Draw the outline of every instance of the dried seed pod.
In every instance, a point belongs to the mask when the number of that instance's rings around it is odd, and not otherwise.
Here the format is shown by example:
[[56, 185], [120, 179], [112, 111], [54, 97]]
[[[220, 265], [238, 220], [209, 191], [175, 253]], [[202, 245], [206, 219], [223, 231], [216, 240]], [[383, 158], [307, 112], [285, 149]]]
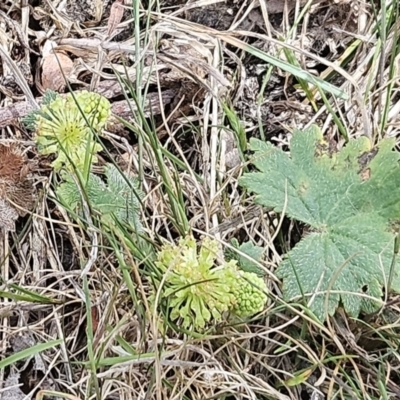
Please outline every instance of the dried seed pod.
[[6, 181], [14, 182], [18, 182], [21, 178], [21, 173], [23, 169], [25, 162], [25, 158], [20, 150], [17, 146], [13, 145], [0, 144], [0, 179]]
[[0, 227], [7, 231], [15, 230], [14, 223], [19, 216], [24, 216], [27, 212], [33, 208], [34, 202], [34, 188], [31, 181], [28, 179], [30, 163], [24, 155], [19, 147], [13, 144], [7, 145], [0, 142]]

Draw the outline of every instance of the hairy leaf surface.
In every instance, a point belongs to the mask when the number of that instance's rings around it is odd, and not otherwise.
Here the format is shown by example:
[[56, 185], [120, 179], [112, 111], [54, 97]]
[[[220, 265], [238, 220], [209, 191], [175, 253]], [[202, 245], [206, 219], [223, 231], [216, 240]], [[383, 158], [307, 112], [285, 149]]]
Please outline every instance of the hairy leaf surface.
[[[255, 202], [309, 225], [309, 233], [287, 254], [277, 270], [278, 277], [282, 278], [284, 297], [288, 300], [300, 301], [304, 299], [319, 319], [324, 320], [327, 314], [333, 314], [341, 301], [347, 312], [354, 317], [362, 311], [369, 313], [377, 309], [383, 288], [387, 287], [393, 256], [395, 233], [392, 227], [400, 218], [400, 182], [399, 153], [393, 150], [394, 140], [383, 139], [376, 148], [372, 148], [368, 139], [364, 137], [351, 141], [339, 152], [331, 152], [320, 131], [314, 127], [304, 132], [296, 131], [291, 141], [290, 155], [275, 146], [252, 138], [249, 145], [255, 153], [252, 161], [259, 171], [246, 174], [241, 179], [240, 184], [256, 195]], [[398, 262], [394, 268], [390, 288], [400, 292], [400, 276]]]
[[240, 245], [236, 238], [231, 239], [231, 245], [235, 248], [249, 257], [256, 261], [256, 262], [252, 261], [248, 258], [243, 256], [237, 252], [227, 247], [225, 250], [225, 256], [228, 261], [232, 260], [236, 260], [238, 266], [242, 271], [247, 272], [255, 273], [259, 276], [264, 276], [265, 272], [255, 263], [261, 261], [264, 250], [263, 248], [255, 245], [251, 241], [245, 242]]
[[[123, 175], [113, 164], [108, 164], [105, 168], [105, 173], [107, 180], [107, 185], [98, 175], [90, 174], [89, 178], [84, 190], [91, 207], [100, 213], [103, 219], [110, 223], [112, 223], [114, 217], [121, 222], [129, 224], [134, 227], [136, 231], [141, 231], [142, 227], [140, 220], [140, 206], [139, 199], [143, 198], [143, 194], [138, 188], [138, 183], [137, 179]], [[57, 194], [70, 208], [78, 211], [82, 209], [82, 193], [77, 184], [72, 178], [60, 184], [57, 190]]]

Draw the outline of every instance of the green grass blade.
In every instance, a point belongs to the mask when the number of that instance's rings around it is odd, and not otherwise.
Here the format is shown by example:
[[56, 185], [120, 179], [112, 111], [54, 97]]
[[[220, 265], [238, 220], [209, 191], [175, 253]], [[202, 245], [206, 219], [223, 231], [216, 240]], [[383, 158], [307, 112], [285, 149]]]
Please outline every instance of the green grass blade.
[[62, 339], [57, 339], [59, 340], [55, 340], [45, 343], [41, 343], [23, 350], [12, 355], [0, 361], [0, 369], [2, 369], [17, 362], [26, 358], [31, 357], [39, 353], [52, 348], [62, 343]]
[[291, 74], [300, 80], [307, 82], [319, 87], [319, 89], [332, 94], [343, 100], [348, 100], [348, 95], [344, 92], [335, 86], [315, 76], [304, 70], [289, 63], [272, 56], [238, 39], [225, 36], [221, 36], [221, 39], [230, 44], [242, 49], [256, 57], [273, 65]]

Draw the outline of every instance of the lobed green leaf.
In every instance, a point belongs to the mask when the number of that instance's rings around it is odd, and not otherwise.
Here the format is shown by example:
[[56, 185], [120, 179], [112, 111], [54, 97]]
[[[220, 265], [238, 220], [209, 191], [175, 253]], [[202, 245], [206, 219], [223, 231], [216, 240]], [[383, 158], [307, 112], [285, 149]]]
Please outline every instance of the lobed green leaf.
[[[390, 229], [392, 222], [400, 218], [400, 154], [393, 150], [394, 142], [391, 138], [382, 140], [376, 148], [372, 148], [368, 139], [364, 137], [351, 141], [339, 152], [332, 152], [318, 129], [314, 127], [304, 132], [296, 131], [292, 138], [290, 155], [268, 143], [255, 139], [250, 140], [251, 150], [255, 151], [253, 163], [259, 171], [246, 174], [239, 180], [242, 186], [256, 194], [255, 201], [280, 213], [284, 212], [288, 217], [308, 224], [311, 228], [311, 233], [301, 240], [286, 256], [277, 270], [277, 276], [283, 279], [283, 293], [287, 300], [305, 300], [317, 317], [324, 321], [327, 314], [333, 314], [341, 301], [347, 312], [356, 317], [361, 311], [372, 312], [379, 307], [383, 287], [387, 287], [393, 256], [395, 232]], [[400, 270], [396, 262], [391, 288], [400, 293]]]

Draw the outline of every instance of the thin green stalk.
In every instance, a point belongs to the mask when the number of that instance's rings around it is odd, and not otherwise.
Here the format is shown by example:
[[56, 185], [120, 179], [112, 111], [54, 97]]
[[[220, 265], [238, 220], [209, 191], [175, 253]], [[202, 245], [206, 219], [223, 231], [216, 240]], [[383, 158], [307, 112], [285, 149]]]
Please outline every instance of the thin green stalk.
[[87, 396], [90, 397], [91, 395], [91, 385], [93, 384], [97, 399], [102, 400], [101, 395], [99, 383], [97, 377], [97, 372], [98, 364], [96, 360], [93, 346], [94, 342], [93, 331], [92, 308], [89, 285], [88, 284], [87, 275], [83, 275], [83, 289], [85, 296], [86, 320], [86, 328], [87, 348], [89, 361], [88, 366], [90, 370], [91, 374], [91, 378], [89, 382]]

